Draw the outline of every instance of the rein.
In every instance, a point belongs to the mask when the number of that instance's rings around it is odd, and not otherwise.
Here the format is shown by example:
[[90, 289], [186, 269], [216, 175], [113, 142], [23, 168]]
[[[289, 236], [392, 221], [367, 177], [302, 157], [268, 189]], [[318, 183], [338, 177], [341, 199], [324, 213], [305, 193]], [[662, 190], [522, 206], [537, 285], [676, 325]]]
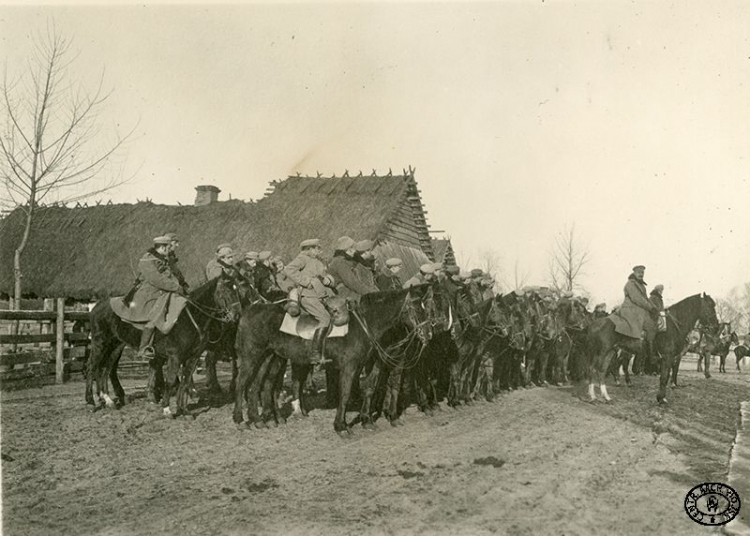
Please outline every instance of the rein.
[[[352, 309], [351, 312], [362, 328], [366, 336], [377, 352], [382, 361], [388, 366], [392, 368], [398, 368], [409, 369], [414, 367], [418, 362], [424, 349], [424, 344], [414, 358], [404, 364], [399, 359], [404, 356], [407, 350], [418, 335], [419, 328], [431, 321], [427, 320], [416, 325], [415, 329], [411, 330], [404, 339], [388, 347], [389, 350], [398, 349], [404, 347], [402, 351], [394, 355], [389, 354], [387, 350], [380, 344], [372, 333], [364, 318], [362, 317], [357, 309]], [[408, 294], [397, 317], [400, 318], [406, 308], [410, 298]]]

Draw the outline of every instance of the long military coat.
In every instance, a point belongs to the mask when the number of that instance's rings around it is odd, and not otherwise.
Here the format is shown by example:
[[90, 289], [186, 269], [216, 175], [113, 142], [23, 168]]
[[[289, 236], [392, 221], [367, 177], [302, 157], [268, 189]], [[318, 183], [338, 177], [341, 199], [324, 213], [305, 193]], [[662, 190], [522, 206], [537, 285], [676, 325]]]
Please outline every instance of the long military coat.
[[328, 267], [328, 273], [334, 278], [337, 294], [344, 298], [348, 298], [357, 299], [367, 293], [375, 291], [365, 285], [357, 274], [356, 263], [353, 259], [343, 254], [336, 253]]
[[127, 320], [135, 322], [148, 322], [152, 323], [166, 315], [166, 311], [169, 304], [169, 299], [172, 294], [181, 290], [181, 285], [170, 269], [168, 259], [151, 249], [139, 260], [137, 289], [130, 301]]
[[319, 299], [332, 295], [325, 287], [322, 281], [327, 274], [326, 266], [318, 259], [310, 256], [305, 252], [301, 252], [291, 263], [284, 268], [284, 272], [296, 285], [300, 287], [300, 297], [315, 298]]
[[654, 307], [648, 297], [645, 284], [638, 281], [632, 274], [624, 288], [624, 301], [618, 312], [611, 315], [613, 321], [617, 332], [627, 336], [640, 339], [642, 335], [644, 324], [648, 319], [650, 314]]

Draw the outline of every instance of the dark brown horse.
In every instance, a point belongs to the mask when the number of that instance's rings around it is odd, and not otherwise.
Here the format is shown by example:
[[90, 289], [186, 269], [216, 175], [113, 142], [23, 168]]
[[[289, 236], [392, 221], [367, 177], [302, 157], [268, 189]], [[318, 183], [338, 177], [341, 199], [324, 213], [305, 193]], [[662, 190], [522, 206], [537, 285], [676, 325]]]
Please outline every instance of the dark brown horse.
[[737, 371], [741, 371], [740, 363], [743, 358], [750, 356], [750, 347], [746, 344], [737, 345], [734, 349], [734, 354], [735, 352]]
[[[348, 332], [345, 336], [326, 339], [325, 353], [339, 371], [338, 406], [334, 423], [334, 430], [342, 435], [350, 432], [345, 415], [353, 381], [365, 364], [372, 347], [377, 347], [384, 333], [399, 324], [404, 324], [412, 330], [425, 328], [424, 310], [417, 304], [425, 294], [430, 285], [422, 285], [409, 289], [368, 294], [362, 297], [358, 309], [350, 315]], [[233, 415], [234, 422], [239, 425], [243, 422], [243, 403], [247, 394], [248, 404], [248, 423], [254, 421], [256, 409], [253, 404], [257, 399], [253, 393], [247, 393], [259, 374], [271, 359], [278, 358], [284, 361], [283, 369], [287, 360], [292, 361], [292, 378], [296, 398], [299, 402], [303, 415], [307, 412], [303, 386], [312, 368], [309, 359], [309, 342], [279, 331], [285, 312], [281, 304], [256, 304], [243, 310], [238, 329], [236, 342], [239, 370]]]
[[[177, 414], [185, 412], [187, 405], [187, 387], [198, 358], [210, 341], [208, 335], [214, 326], [218, 326], [220, 331], [234, 323], [239, 311], [239, 294], [232, 280], [217, 278], [191, 292], [185, 307], [167, 336], [157, 331], [153, 343], [156, 356], [151, 363], [153, 369], [161, 369], [161, 365], [166, 363], [167, 371], [161, 398], [162, 407], [165, 415], [171, 415], [169, 404], [179, 376], [179, 388], [177, 392]], [[87, 366], [85, 399], [88, 404], [95, 405], [93, 386], [95, 382], [100, 406], [118, 406], [125, 403], [125, 394], [117, 374], [117, 366], [125, 345], [138, 348], [141, 332], [136, 327], [120, 319], [112, 310], [108, 298], [97, 303], [91, 312], [91, 351]], [[115, 392], [116, 402], [109, 397], [107, 380], [108, 376]]]
[[[698, 321], [710, 331], [715, 331], [718, 326], [715, 309], [715, 302], [708, 294], [697, 294], [681, 301], [667, 309], [667, 330], [658, 333], [654, 344], [656, 352], [661, 360], [660, 388], [656, 399], [661, 403], [667, 403], [666, 390], [675, 357], [683, 350], [688, 333]], [[621, 348], [634, 353], [642, 351], [642, 340], [625, 336], [616, 332], [614, 323], [608, 317], [595, 320], [588, 331], [589, 352], [588, 371], [588, 393], [591, 401], [596, 401], [595, 384], [598, 383], [604, 401], [611, 401], [604, 382], [610, 362], [616, 351]]]

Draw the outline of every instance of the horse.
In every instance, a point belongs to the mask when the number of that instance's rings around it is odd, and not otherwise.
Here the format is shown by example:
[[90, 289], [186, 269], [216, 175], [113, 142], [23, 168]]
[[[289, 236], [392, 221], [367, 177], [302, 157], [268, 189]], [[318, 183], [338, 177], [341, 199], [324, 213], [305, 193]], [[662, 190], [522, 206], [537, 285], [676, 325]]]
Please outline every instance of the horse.
[[[420, 313], [423, 309], [414, 305], [414, 299], [421, 300], [430, 285], [421, 285], [408, 289], [372, 293], [363, 295], [357, 308], [350, 311], [348, 333], [342, 337], [328, 338], [325, 342], [325, 352], [339, 371], [339, 398], [333, 429], [342, 436], [351, 433], [345, 415], [353, 380], [362, 369], [373, 346], [378, 348], [378, 342], [385, 332], [402, 322], [412, 330], [426, 330], [426, 325]], [[239, 369], [233, 414], [233, 420], [240, 429], [243, 425], [243, 401], [248, 390], [266, 362], [272, 358], [280, 358], [285, 362], [291, 359], [293, 385], [302, 415], [307, 415], [303, 386], [312, 366], [309, 360], [309, 341], [278, 331], [286, 314], [281, 304], [256, 304], [243, 310], [239, 324], [235, 346], [238, 358]], [[255, 407], [248, 407], [246, 425], [255, 420]]]
[[[739, 344], [739, 340], [735, 332], [731, 332], [729, 336], [721, 335], [713, 336], [709, 335], [704, 338], [700, 350], [698, 363], [704, 362], [704, 374], [707, 379], [711, 377], [709, 370], [711, 356], [718, 356], [720, 359], [719, 372], [725, 373], [726, 358], [730, 350], [731, 344]], [[722, 323], [722, 330], [724, 325]]]
[[750, 356], [750, 347], [746, 344], [739, 344], [734, 348], [734, 352], [736, 357], [736, 362], [737, 370], [741, 372], [740, 364], [741, 360], [745, 357]]
[[[666, 403], [666, 388], [675, 358], [683, 348], [688, 334], [698, 320], [709, 329], [716, 329], [718, 322], [716, 316], [714, 300], [708, 294], [696, 294], [677, 303], [667, 309], [667, 331], [657, 333], [654, 345], [661, 360], [660, 386], [657, 396], [658, 403]], [[606, 402], [611, 401], [604, 380], [611, 359], [616, 351], [621, 348], [634, 353], [640, 351], [643, 341], [625, 336], [616, 332], [614, 323], [607, 317], [594, 321], [588, 331], [588, 338], [590, 355], [588, 363], [588, 392], [590, 401], [596, 401], [595, 380], [599, 384], [601, 395]]]
[[[172, 416], [169, 405], [179, 375], [179, 388], [177, 392], [177, 416], [187, 411], [187, 388], [198, 358], [209, 343], [207, 334], [215, 324], [223, 329], [233, 323], [239, 312], [240, 301], [236, 287], [232, 281], [221, 278], [216, 278], [199, 287], [190, 293], [185, 307], [168, 334], [155, 333], [153, 345], [156, 356], [151, 361], [152, 376], [150, 387], [154, 388], [158, 397], [158, 377], [155, 370], [161, 371], [161, 364], [167, 362], [167, 371], [161, 398], [162, 409], [165, 416]], [[117, 373], [117, 367], [125, 345], [138, 348], [142, 331], [120, 319], [111, 308], [108, 298], [97, 303], [90, 313], [91, 325], [91, 349], [87, 367], [85, 401], [97, 409], [106, 406], [119, 407], [125, 403], [125, 394]], [[108, 375], [116, 396], [115, 402], [109, 397], [107, 379]], [[95, 382], [100, 404], [95, 405], [93, 390]]]

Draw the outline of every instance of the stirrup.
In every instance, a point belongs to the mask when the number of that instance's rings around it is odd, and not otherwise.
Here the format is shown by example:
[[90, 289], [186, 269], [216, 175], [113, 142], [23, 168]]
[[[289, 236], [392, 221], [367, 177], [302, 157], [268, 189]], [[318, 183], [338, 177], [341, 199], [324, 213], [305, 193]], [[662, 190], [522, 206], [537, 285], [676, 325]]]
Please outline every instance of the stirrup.
[[156, 353], [152, 345], [148, 345], [138, 351], [137, 357], [151, 361], [156, 357]]
[[311, 363], [316, 370], [320, 370], [321, 369], [326, 365], [333, 362], [333, 360], [324, 358], [323, 356], [318, 362]]

